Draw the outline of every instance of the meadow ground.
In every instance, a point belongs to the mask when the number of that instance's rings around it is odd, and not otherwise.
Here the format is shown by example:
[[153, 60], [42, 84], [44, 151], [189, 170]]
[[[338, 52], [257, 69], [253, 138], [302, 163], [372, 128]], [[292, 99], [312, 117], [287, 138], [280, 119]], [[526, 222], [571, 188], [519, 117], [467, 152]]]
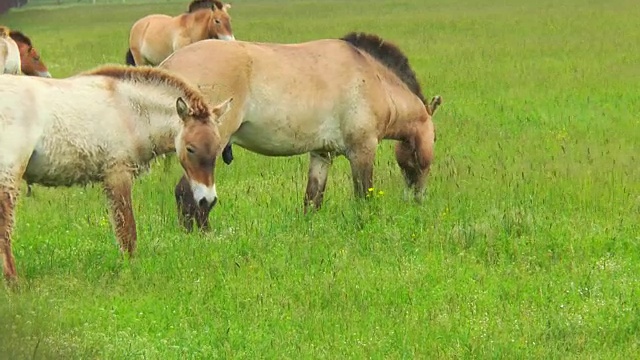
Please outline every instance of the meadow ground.
[[[377, 155], [373, 198], [364, 204], [353, 200], [347, 160], [338, 158], [330, 174], [324, 209], [312, 216], [300, 215], [308, 157], [268, 158], [235, 148], [235, 163], [216, 169], [220, 202], [212, 214], [213, 233], [185, 235], [177, 226], [172, 191], [182, 172], [176, 163], [166, 174], [159, 165], [136, 183], [134, 198], [139, 235], [137, 259], [120, 260], [100, 187], [57, 189], [34, 187], [35, 197], [20, 199], [13, 247], [22, 285], [17, 293], [0, 289], [0, 358], [192, 359], [217, 358], [581, 358], [622, 359], [636, 356], [640, 348], [640, 176], [639, 157], [640, 4], [635, 0], [589, 1], [408, 0], [400, 1], [257, 1], [236, 1], [231, 9], [236, 38], [245, 40], [291, 42], [341, 36], [352, 30], [370, 31], [398, 44], [407, 54], [428, 97], [441, 93], [445, 101], [435, 118], [438, 134], [436, 156], [425, 205], [402, 202], [403, 183], [392, 153], [392, 142], [382, 144]], [[105, 63], [123, 63], [129, 27], [138, 18], [151, 12], [175, 14], [184, 10], [187, 2], [29, 8], [0, 16], [0, 23], [22, 30], [32, 37], [55, 77], [63, 77]]]

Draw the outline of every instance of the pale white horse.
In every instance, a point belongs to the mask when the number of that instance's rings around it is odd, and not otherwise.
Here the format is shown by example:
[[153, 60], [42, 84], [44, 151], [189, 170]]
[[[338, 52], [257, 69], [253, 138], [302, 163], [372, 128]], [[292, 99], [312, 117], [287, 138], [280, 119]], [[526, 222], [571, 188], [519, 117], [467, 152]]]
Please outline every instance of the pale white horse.
[[5, 278], [11, 280], [16, 278], [16, 270], [11, 248], [11, 238], [18, 187], [20, 179], [46, 186], [67, 186], [97, 182], [102, 183], [109, 203], [113, 227], [122, 251], [133, 255], [136, 244], [136, 227], [131, 204], [131, 190], [135, 176], [147, 169], [152, 159], [161, 154], [176, 152], [191, 185], [195, 202], [203, 206], [211, 206], [217, 199], [213, 170], [216, 158], [222, 150], [217, 121], [230, 107], [231, 98], [212, 108], [197, 90], [180, 78], [161, 69], [146, 67], [106, 66], [65, 79], [53, 79], [8, 75], [0, 75], [0, 173], [0, 252], [3, 261]]
[[0, 74], [21, 74], [21, 61], [20, 52], [17, 44], [10, 36], [10, 30], [6, 27], [0, 25]]

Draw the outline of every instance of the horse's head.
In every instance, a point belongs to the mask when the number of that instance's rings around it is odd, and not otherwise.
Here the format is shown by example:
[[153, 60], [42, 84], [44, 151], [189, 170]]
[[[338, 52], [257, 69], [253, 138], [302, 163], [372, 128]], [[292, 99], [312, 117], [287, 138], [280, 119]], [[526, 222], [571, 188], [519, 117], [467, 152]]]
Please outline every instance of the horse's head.
[[209, 37], [213, 39], [228, 40], [235, 40], [231, 26], [231, 18], [227, 10], [231, 8], [231, 5], [227, 3], [224, 4], [217, 0], [213, 2], [212, 11], [208, 27]]
[[223, 146], [218, 129], [220, 117], [229, 110], [233, 98], [228, 99], [212, 109], [211, 113], [206, 116], [199, 116], [182, 98], [178, 98], [176, 104], [177, 112], [183, 123], [182, 128], [175, 141], [177, 155], [189, 181], [195, 202], [201, 207], [211, 208], [217, 202], [217, 196], [214, 175], [215, 161]]
[[46, 66], [42, 61], [38, 52], [32, 45], [30, 39], [19, 31], [11, 31], [10, 36], [16, 43], [19, 49], [21, 61], [21, 70], [23, 74], [31, 76], [52, 77]]

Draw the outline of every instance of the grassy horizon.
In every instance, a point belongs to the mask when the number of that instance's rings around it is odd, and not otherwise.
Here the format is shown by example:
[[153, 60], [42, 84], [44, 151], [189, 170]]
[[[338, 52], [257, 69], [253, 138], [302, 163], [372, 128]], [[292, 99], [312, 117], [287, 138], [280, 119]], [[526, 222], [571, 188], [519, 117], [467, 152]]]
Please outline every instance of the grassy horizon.
[[[301, 214], [308, 157], [270, 158], [236, 148], [232, 166], [218, 165], [215, 178], [221, 200], [211, 214], [212, 234], [184, 234], [177, 226], [172, 189], [182, 173], [176, 162], [165, 174], [160, 163], [134, 184], [134, 204], [138, 233], [138, 257], [124, 262], [118, 253], [100, 186], [49, 189], [35, 185], [33, 198], [20, 197], [13, 246], [22, 287], [16, 293], [0, 289], [0, 359], [49, 358], [88, 359], [333, 358], [573, 358], [618, 359], [634, 357], [640, 347], [640, 256], [637, 251], [640, 240], [640, 131], [638, 79], [640, 75], [639, 6], [635, 1], [470, 1], [297, 1], [276, 0], [235, 2], [231, 11], [236, 39], [290, 43], [342, 35], [353, 30], [372, 32], [396, 44], [406, 53], [427, 98], [440, 93], [445, 101], [434, 118], [438, 137], [427, 199], [422, 207], [402, 200], [403, 182], [393, 156], [393, 142], [384, 142], [377, 152], [372, 200], [364, 203], [353, 199], [348, 161], [340, 157], [331, 168], [323, 210], [309, 217]], [[189, 2], [148, 5], [104, 5], [73, 7], [23, 10], [0, 16], [0, 23], [29, 34], [54, 77], [64, 77], [107, 63], [124, 63], [129, 28], [137, 18], [150, 13], [178, 14]]]

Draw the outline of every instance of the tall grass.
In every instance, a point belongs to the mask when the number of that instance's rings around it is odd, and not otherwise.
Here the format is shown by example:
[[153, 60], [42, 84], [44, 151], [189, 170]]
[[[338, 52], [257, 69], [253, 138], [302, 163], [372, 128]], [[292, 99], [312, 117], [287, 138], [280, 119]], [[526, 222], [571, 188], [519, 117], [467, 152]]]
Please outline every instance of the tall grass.
[[[165, 174], [159, 165], [136, 183], [134, 198], [139, 236], [138, 256], [130, 262], [119, 258], [100, 187], [47, 189], [36, 185], [33, 198], [20, 198], [14, 246], [22, 286], [18, 292], [0, 291], [0, 358], [149, 358], [153, 359], [220, 358], [630, 358], [639, 352], [640, 188], [638, 160], [640, 92], [636, 91], [640, 70], [639, 26], [640, 6], [636, 1], [430, 1], [272, 1], [235, 2], [231, 10], [236, 39], [293, 43], [323, 37], [339, 37], [352, 30], [375, 32], [405, 50], [427, 96], [441, 94], [445, 102], [435, 117], [438, 137], [426, 204], [419, 206], [401, 200], [403, 183], [389, 143], [381, 145], [376, 162], [374, 198], [365, 203], [353, 200], [348, 163], [340, 158], [331, 170], [324, 209], [310, 217], [300, 214], [306, 177], [307, 157], [269, 158], [236, 148], [232, 166], [219, 165], [216, 173], [220, 202], [212, 213], [212, 234], [185, 234], [178, 228], [171, 189], [181, 175], [177, 163]], [[179, 13], [187, 3], [161, 3], [153, 5], [102, 5], [10, 12], [0, 22], [28, 33], [55, 77], [65, 77], [104, 63], [124, 63], [129, 28], [136, 19], [148, 13]]]

